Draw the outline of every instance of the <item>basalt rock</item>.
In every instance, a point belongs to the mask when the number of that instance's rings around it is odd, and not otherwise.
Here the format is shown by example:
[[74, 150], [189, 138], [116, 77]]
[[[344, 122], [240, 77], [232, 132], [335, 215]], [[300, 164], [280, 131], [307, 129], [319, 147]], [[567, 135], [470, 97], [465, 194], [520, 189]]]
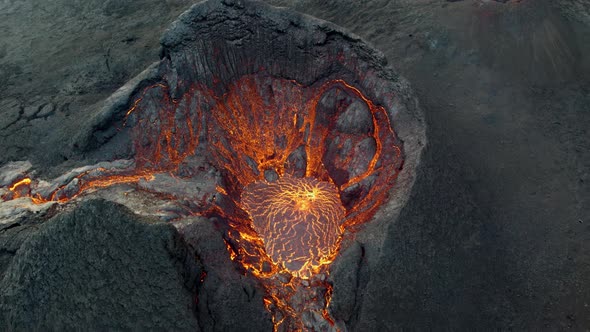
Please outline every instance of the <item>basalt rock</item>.
[[199, 325], [203, 331], [272, 331], [272, 326], [270, 315], [263, 306], [263, 291], [254, 280], [243, 275], [229, 258], [225, 244], [221, 235], [216, 229], [214, 220], [203, 218], [187, 218], [178, 224], [179, 231], [191, 248], [195, 255], [203, 265], [203, 269], [199, 282], [197, 297], [198, 317]]
[[100, 200], [91, 200], [85, 202], [74, 210], [57, 216], [38, 227], [39, 231], [27, 239], [19, 248], [7, 269], [0, 284], [0, 325], [7, 330], [130, 330], [141, 329], [186, 330], [199, 331], [199, 326], [194, 315], [196, 286], [201, 269], [187, 246], [172, 226], [154, 222], [135, 215], [122, 206]]

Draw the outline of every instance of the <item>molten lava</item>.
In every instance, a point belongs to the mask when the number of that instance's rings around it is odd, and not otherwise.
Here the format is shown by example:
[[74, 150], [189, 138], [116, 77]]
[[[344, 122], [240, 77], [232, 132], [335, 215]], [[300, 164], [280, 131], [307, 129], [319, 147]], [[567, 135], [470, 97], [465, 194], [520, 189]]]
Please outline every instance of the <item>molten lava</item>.
[[275, 264], [281, 265], [294, 276], [302, 278], [310, 278], [325, 259], [331, 256], [336, 250], [342, 230], [339, 224], [345, 214], [345, 210], [341, 203], [336, 187], [328, 182], [321, 182], [314, 178], [297, 178], [287, 175], [274, 182], [258, 181], [247, 186], [242, 194], [242, 205], [252, 220], [254, 229], [262, 238], [266, 252]]
[[21, 180], [12, 185], [9, 189], [11, 191], [15, 192], [17, 188], [21, 187], [19, 186], [30, 185], [31, 181], [31, 179], [29, 178], [25, 178]]

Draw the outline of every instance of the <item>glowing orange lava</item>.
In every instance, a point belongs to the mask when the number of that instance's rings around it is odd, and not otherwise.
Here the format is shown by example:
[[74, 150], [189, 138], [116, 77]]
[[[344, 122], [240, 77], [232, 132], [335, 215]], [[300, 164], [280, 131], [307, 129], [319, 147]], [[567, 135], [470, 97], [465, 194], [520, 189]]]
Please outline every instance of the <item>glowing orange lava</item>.
[[25, 185], [30, 185], [31, 181], [31, 179], [29, 178], [25, 178], [13, 184], [9, 189], [9, 190], [14, 192], [19, 187]]
[[321, 182], [314, 178], [297, 178], [287, 175], [274, 182], [258, 181], [247, 186], [242, 195], [242, 205], [252, 219], [254, 228], [263, 239], [266, 252], [276, 265], [281, 265], [294, 276], [302, 278], [310, 278], [325, 258], [329, 257], [336, 251], [337, 243], [342, 231], [339, 224], [345, 213], [335, 186], [327, 182]]

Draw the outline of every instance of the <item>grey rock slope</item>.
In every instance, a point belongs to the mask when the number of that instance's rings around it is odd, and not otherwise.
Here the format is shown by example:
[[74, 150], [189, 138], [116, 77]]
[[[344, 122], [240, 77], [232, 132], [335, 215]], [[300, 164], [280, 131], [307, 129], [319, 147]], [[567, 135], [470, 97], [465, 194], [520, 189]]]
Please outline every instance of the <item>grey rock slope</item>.
[[134, 215], [124, 207], [101, 200], [92, 200], [84, 203], [73, 211], [57, 216], [39, 227], [39, 231], [21, 246], [5, 273], [0, 285], [0, 329], [5, 330], [143, 330], [149, 329], [166, 330], [199, 330], [195, 315], [195, 283], [201, 271], [192, 254], [172, 226], [164, 224], [153, 224]]
[[[0, 110], [0, 164], [13, 160], [30, 160], [45, 172], [51, 172], [53, 166], [65, 163], [80, 165], [87, 161], [73, 154], [71, 138], [85, 118], [91, 116], [98, 104], [131, 78], [141, 72], [158, 57], [159, 39], [163, 30], [195, 1], [188, 0], [108, 1], [99, 0], [81, 1], [60, 0], [56, 1], [9, 1], [0, 1]], [[54, 175], [62, 172], [61, 168]]]
[[222, 235], [215, 227], [217, 220], [199, 217], [183, 219], [184, 226], [179, 227], [179, 231], [194, 251], [195, 255], [203, 264], [204, 272], [200, 279], [201, 283], [198, 288], [198, 320], [203, 331], [231, 332], [248, 331], [272, 331], [272, 324], [270, 315], [264, 307], [263, 300], [264, 292], [256, 282], [238, 271], [235, 264], [230, 260]]

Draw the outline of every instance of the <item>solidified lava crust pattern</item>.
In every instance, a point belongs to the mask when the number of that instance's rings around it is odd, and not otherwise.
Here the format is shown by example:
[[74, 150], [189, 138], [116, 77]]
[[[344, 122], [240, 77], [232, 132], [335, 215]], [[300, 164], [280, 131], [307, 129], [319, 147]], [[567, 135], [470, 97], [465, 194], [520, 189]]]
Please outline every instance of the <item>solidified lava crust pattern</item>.
[[152, 180], [157, 174], [166, 173], [178, 178], [191, 177], [180, 167], [192, 154], [203, 154], [223, 176], [223, 183], [217, 186], [217, 200], [190, 205], [191, 214], [223, 219], [224, 239], [231, 259], [239, 264], [243, 271], [257, 278], [266, 291], [265, 306], [271, 313], [276, 330], [299, 330], [310, 328], [302, 317], [322, 317], [327, 325], [334, 324], [328, 311], [332, 287], [326, 280], [330, 264], [335, 258], [341, 246], [353, 237], [360, 224], [369, 220], [387, 197], [403, 164], [401, 145], [394, 132], [385, 109], [377, 105], [357, 87], [342, 80], [329, 80], [306, 87], [294, 81], [259, 73], [242, 77], [225, 87], [223, 94], [196, 84], [178, 98], [171, 97], [170, 88], [163, 82], [148, 87], [139, 93], [126, 114], [123, 125], [131, 131], [135, 152], [133, 166], [114, 171], [102, 168], [78, 171], [63, 184], [39, 189], [39, 184], [26, 178], [12, 184], [4, 200], [28, 196], [36, 203], [55, 201], [64, 202], [87, 191], [120, 183], [133, 183]]
[[314, 178], [297, 178], [286, 175], [273, 182], [257, 181], [247, 186], [242, 195], [242, 204], [252, 220], [254, 230], [258, 233], [263, 240], [265, 251], [276, 265], [283, 264], [286, 270], [295, 276], [305, 278], [310, 278], [314, 267], [321, 265], [322, 258], [330, 256], [335, 251], [338, 239], [342, 232], [339, 223], [344, 216], [345, 210], [341, 203], [335, 186], [328, 182], [321, 182]]

